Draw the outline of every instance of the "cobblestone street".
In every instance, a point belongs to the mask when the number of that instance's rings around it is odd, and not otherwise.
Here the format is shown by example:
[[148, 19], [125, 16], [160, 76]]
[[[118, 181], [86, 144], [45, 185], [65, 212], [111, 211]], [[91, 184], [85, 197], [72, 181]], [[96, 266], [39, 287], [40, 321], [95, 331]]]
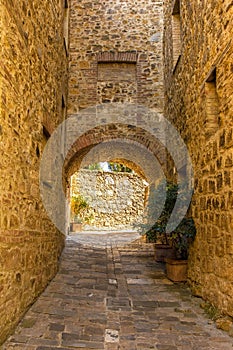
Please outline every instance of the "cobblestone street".
[[113, 350], [117, 349], [136, 350], [156, 349], [161, 350], [233, 350], [233, 339], [223, 332], [218, 330], [212, 322], [205, 316], [203, 311], [200, 307], [201, 299], [192, 297], [187, 287], [183, 284], [174, 284], [165, 277], [164, 266], [155, 262], [153, 258], [153, 245], [143, 243], [138, 240], [130, 243], [130, 240], [137, 238], [137, 234], [133, 233], [118, 234], [117, 239], [115, 234], [86, 234], [86, 242], [83, 234], [68, 236], [67, 244], [62, 256], [59, 273], [36, 302], [27, 313], [19, 325], [15, 333], [1, 348], [5, 350], [15, 349], [46, 350], [58, 349], [62, 350], [75, 349], [104, 349]]

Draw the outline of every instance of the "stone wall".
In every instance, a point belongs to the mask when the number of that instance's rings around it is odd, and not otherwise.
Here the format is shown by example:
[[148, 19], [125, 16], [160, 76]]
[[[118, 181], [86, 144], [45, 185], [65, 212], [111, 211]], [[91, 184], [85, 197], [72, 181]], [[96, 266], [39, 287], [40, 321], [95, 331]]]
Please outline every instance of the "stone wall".
[[[190, 253], [189, 266], [189, 279], [195, 293], [200, 295], [207, 299], [229, 315], [233, 316], [233, 287], [232, 283], [233, 267], [232, 263], [233, 255], [233, 195], [232, 191], [233, 181], [233, 125], [232, 121], [233, 99], [232, 69], [233, 45], [232, 41], [233, 25], [232, 19], [233, 13], [232, 1], [180, 1], [176, 0], [165, 2], [165, 33], [164, 37], [165, 67], [165, 115], [177, 126], [186, 142], [192, 158], [195, 175], [195, 192], [191, 209], [197, 229], [197, 237]], [[177, 19], [181, 26], [180, 45], [177, 39]]]
[[142, 222], [146, 197], [146, 191], [147, 183], [141, 178], [135, 174], [130, 173], [94, 171], [82, 169], [72, 177], [72, 193], [76, 194], [80, 193], [87, 201], [91, 208], [86, 214], [93, 215], [93, 221], [88, 225], [86, 225], [86, 229], [129, 229], [133, 228], [133, 224]]
[[102, 103], [117, 102], [127, 102], [143, 104], [151, 108], [157, 108], [160, 113], [163, 109], [162, 40], [163, 18], [162, 0], [140, 0], [136, 3], [129, 0], [118, 2], [111, 0], [107, 2], [101, 1], [95, 3], [88, 0], [71, 1], [70, 61], [69, 98], [69, 114], [73, 114], [82, 109]]
[[[130, 141], [143, 145], [150, 152], [150, 156], [158, 157], [162, 169], [166, 174], [166, 154], [165, 150], [156, 137], [151, 134], [156, 130], [163, 134], [162, 122], [164, 94], [163, 85], [163, 55], [162, 44], [163, 22], [163, 2], [159, 0], [140, 0], [135, 3], [130, 0], [101, 2], [94, 3], [87, 0], [76, 1], [71, 0], [70, 33], [70, 56], [68, 116], [77, 120], [80, 124], [69, 127], [79, 131], [79, 137], [70, 149], [64, 167], [67, 178], [78, 170], [84, 157], [94, 146], [102, 144], [105, 149], [102, 153], [107, 152], [109, 148], [107, 143], [115, 139], [122, 139], [126, 150]], [[140, 156], [142, 167], [147, 167], [151, 158], [147, 159], [143, 151]], [[135, 161], [133, 153], [125, 152], [124, 160]], [[136, 104], [142, 105], [157, 116], [150, 115]], [[137, 105], [137, 109], [129, 107]], [[158, 122], [153, 124], [152, 119]], [[119, 150], [119, 146], [115, 147]]]
[[0, 20], [0, 54], [1, 58], [0, 71], [0, 146], [1, 171], [0, 194], [0, 264], [1, 268], [0, 279], [0, 343], [6, 338], [27, 308], [44, 288], [57, 271], [58, 259], [64, 244], [64, 238], [49, 221], [42, 204], [39, 191], [39, 169], [42, 152], [48, 137], [55, 127], [64, 118], [67, 90], [66, 86], [67, 58], [63, 35], [64, 5], [62, 1], [55, 2], [51, 0], [44, 1], [36, 0], [19, 1], [13, 0], [0, 0], [1, 15]]
[[[66, 115], [66, 105], [70, 116], [97, 104], [109, 105], [105, 116], [117, 112], [111, 106], [113, 102], [126, 102], [142, 104], [162, 115], [164, 103], [163, 90], [163, 71], [162, 30], [165, 23], [164, 45], [165, 63], [165, 115], [176, 125], [187, 144], [193, 161], [195, 176], [195, 193], [191, 209], [197, 228], [197, 236], [190, 254], [189, 265], [189, 279], [194, 291], [208, 300], [233, 317], [233, 294], [232, 277], [233, 237], [232, 233], [233, 213], [233, 156], [232, 111], [233, 107], [232, 64], [233, 5], [231, 1], [189, 1], [170, 0], [165, 2], [165, 20], [163, 24], [163, 4], [162, 0], [113, 1], [91, 2], [87, 0], [70, 0], [71, 10], [69, 98], [68, 103], [66, 84], [67, 78], [68, 42], [67, 31], [68, 1], [38, 0], [0, 0], [1, 63], [0, 68], [0, 146], [1, 172], [0, 195], [0, 343], [8, 335], [25, 310], [36, 298], [56, 272], [58, 259], [64, 243], [64, 238], [53, 226], [44, 211], [39, 192], [39, 169], [42, 152], [49, 136]], [[122, 114], [118, 125], [102, 122], [102, 116], [94, 110], [81, 114], [79, 128], [88, 125], [71, 150], [67, 164], [67, 173], [71, 174], [75, 167], [94, 145], [120, 138], [127, 139], [141, 143], [157, 157], [166, 169], [165, 151], [144, 126], [140, 113], [129, 115]]]

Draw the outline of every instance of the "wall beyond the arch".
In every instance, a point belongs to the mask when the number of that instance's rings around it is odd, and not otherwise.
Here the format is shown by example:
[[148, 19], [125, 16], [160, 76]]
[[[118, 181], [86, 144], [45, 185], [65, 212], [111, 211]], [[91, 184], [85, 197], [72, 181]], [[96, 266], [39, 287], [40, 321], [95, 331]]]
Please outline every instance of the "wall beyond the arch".
[[[233, 316], [233, 286], [232, 282], [233, 270], [233, 197], [232, 189], [233, 185], [233, 125], [232, 121], [233, 99], [233, 85], [232, 70], [233, 44], [232, 40], [233, 26], [232, 18], [233, 14], [232, 1], [165, 1], [165, 27], [164, 42], [165, 64], [165, 116], [175, 124], [185, 141], [192, 157], [195, 180], [195, 191], [192, 203], [192, 213], [197, 229], [197, 235], [189, 256], [189, 280], [194, 292], [208, 300], [227, 314]], [[176, 58], [178, 41], [172, 23], [175, 19], [180, 21], [181, 31], [180, 56], [174, 67], [174, 58]], [[180, 12], [178, 7], [180, 2]]]
[[87, 201], [90, 206], [88, 213], [92, 218], [91, 222], [86, 225], [86, 229], [133, 229], [135, 224], [143, 222], [143, 217], [145, 209], [146, 195], [146, 188], [148, 185], [145, 181], [136, 174], [124, 172], [108, 172], [80, 169], [78, 173], [76, 173], [72, 176], [71, 189], [73, 195], [81, 194]]
[[66, 85], [67, 59], [63, 35], [63, 26], [64, 6], [63, 1], [50, 1], [33, 0], [22, 1], [12, 0], [8, 1], [0, 0], [1, 13], [0, 18], [0, 54], [1, 58], [0, 73], [0, 157], [1, 161], [0, 204], [0, 344], [8, 336], [29, 306], [46, 286], [56, 273], [58, 266], [58, 260], [64, 244], [64, 236], [56, 230], [49, 220], [42, 203], [39, 190], [39, 170], [42, 153], [48, 137], [55, 127], [64, 118], [67, 89]]

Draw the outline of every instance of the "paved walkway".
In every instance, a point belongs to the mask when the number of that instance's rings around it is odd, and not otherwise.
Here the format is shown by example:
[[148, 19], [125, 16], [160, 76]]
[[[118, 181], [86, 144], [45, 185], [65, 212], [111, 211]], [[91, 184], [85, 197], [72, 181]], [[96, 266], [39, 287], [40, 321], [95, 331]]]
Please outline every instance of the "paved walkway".
[[136, 240], [141, 238], [140, 234], [136, 231], [132, 231], [127, 231], [87, 231], [81, 232], [68, 236], [67, 240], [72, 240], [83, 245], [83, 246], [109, 248], [113, 246], [123, 246]]
[[[14, 335], [3, 345], [2, 349], [50, 350], [54, 349], [67, 350], [75, 349], [140, 350], [154, 349], [163, 350], [233, 350], [233, 339], [223, 332], [216, 329], [215, 325], [203, 315], [203, 311], [199, 306], [200, 300], [191, 296], [186, 286], [174, 284], [165, 278], [163, 265], [154, 262], [152, 245], [128, 242], [135, 237], [127, 233], [122, 236], [119, 242], [113, 238], [114, 234], [109, 234], [112, 238], [98, 234], [98, 238], [87, 234], [85, 247], [80, 241], [84, 242], [83, 234], [69, 236], [63, 255], [59, 273], [26, 315], [18, 327]], [[128, 244], [123, 246], [126, 239]], [[92, 239], [95, 246], [91, 245]]]

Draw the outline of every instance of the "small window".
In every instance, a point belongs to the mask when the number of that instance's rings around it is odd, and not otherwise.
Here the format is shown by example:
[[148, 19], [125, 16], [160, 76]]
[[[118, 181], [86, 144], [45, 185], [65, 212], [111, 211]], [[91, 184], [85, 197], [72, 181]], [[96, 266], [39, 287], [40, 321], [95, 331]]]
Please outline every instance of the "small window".
[[46, 143], [50, 137], [50, 133], [44, 125], [43, 128], [43, 136], [45, 141], [46, 139]]
[[66, 116], [67, 112], [66, 105], [66, 101], [64, 96], [62, 93], [61, 106], [61, 121], [64, 121], [66, 119], [67, 115]]
[[44, 149], [45, 145], [46, 147], [47, 141], [48, 141], [50, 137], [50, 133], [47, 128], [43, 125], [43, 134], [42, 145], [42, 149]]
[[214, 68], [209, 75], [205, 82], [204, 90], [205, 100], [205, 109], [206, 113], [205, 124], [205, 129], [206, 137], [210, 137], [212, 135], [218, 130], [219, 126], [219, 100], [217, 92], [217, 79], [216, 68]]
[[173, 69], [174, 71], [180, 58], [181, 52], [181, 25], [180, 6], [180, 0], [176, 0], [174, 4], [172, 15], [172, 37], [173, 57]]
[[64, 44], [66, 52], [67, 56], [68, 55], [69, 37], [69, 11], [68, 0], [64, 0], [64, 19], [63, 26]]
[[[65, 144], [66, 124], [62, 123], [64, 124], [61, 124], [61, 154], [64, 159], [65, 156]], [[66, 118], [66, 105], [64, 96], [62, 94], [62, 120], [64, 121]]]
[[[52, 183], [51, 178], [52, 180], [52, 166], [50, 162], [48, 162], [44, 165], [46, 165], [46, 179], [45, 183], [43, 180], [43, 184], [45, 187], [52, 188], [51, 183]], [[43, 151], [47, 143], [51, 136], [51, 134], [47, 127], [44, 124], [43, 126], [43, 131], [42, 148]], [[44, 178], [44, 175], [43, 176]]]
[[63, 95], [62, 96], [62, 103], [61, 101], [62, 105], [62, 110], [64, 110], [66, 106], [65, 101], [65, 99]]

